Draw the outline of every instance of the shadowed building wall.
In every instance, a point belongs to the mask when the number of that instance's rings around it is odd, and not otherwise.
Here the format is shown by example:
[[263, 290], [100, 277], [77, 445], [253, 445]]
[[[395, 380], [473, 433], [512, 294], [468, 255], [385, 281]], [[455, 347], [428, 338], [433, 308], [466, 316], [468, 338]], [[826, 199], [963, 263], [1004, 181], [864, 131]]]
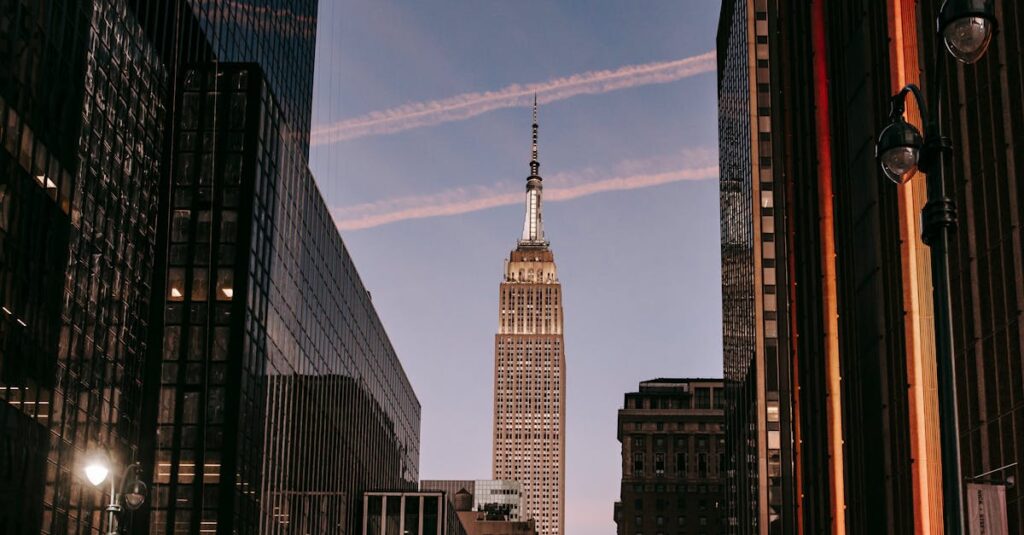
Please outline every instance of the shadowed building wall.
[[713, 379], [676, 379], [660, 378], [639, 383], [639, 391], [625, 394], [624, 405], [618, 412], [618, 438], [621, 443], [622, 463], [620, 501], [615, 504], [615, 518], [618, 535], [632, 535], [640, 533], [696, 533], [715, 534], [726, 533], [727, 523], [725, 496], [725, 423], [723, 411], [725, 396], [722, 380]]

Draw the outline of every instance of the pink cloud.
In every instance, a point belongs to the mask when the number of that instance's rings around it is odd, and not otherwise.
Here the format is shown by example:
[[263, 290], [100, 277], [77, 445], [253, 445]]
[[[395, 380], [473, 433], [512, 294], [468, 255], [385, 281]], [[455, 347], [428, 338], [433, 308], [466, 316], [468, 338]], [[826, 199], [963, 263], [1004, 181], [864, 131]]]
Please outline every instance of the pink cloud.
[[[338, 228], [343, 231], [365, 229], [406, 220], [455, 215], [515, 204], [523, 203], [522, 184], [499, 183], [492, 186], [483, 186], [471, 188], [457, 188], [434, 194], [389, 199], [334, 209], [333, 213]], [[556, 175], [545, 181], [544, 197], [547, 202], [565, 201], [599, 193], [644, 188], [677, 182], [718, 179], [718, 165], [705, 166], [653, 173], [635, 174], [604, 178], [594, 177], [592, 170], [573, 175]]]
[[311, 134], [311, 144], [316, 145], [329, 144], [362, 137], [394, 133], [416, 128], [465, 119], [498, 109], [530, 105], [535, 92], [540, 103], [548, 103], [583, 94], [597, 94], [651, 84], [667, 83], [704, 73], [712, 72], [717, 68], [714, 51], [678, 60], [626, 66], [611, 70], [592, 71], [532, 84], [514, 84], [495, 91], [466, 93], [439, 100], [412, 103], [325, 125], [314, 127]]

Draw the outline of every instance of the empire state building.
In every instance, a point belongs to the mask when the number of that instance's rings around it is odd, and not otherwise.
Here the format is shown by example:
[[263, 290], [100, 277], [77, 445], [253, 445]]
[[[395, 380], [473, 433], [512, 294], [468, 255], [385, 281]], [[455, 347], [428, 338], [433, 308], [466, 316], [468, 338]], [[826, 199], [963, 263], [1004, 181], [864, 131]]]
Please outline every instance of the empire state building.
[[531, 171], [526, 183], [525, 218], [521, 237], [505, 264], [504, 278], [499, 291], [499, 327], [495, 337], [493, 463], [493, 479], [520, 481], [523, 490], [523, 518], [533, 518], [540, 535], [562, 535], [564, 531], [565, 461], [565, 404], [566, 372], [563, 331], [562, 295], [553, 254], [544, 235], [542, 223], [542, 179], [539, 174], [537, 106], [535, 97], [533, 113], [533, 133]]

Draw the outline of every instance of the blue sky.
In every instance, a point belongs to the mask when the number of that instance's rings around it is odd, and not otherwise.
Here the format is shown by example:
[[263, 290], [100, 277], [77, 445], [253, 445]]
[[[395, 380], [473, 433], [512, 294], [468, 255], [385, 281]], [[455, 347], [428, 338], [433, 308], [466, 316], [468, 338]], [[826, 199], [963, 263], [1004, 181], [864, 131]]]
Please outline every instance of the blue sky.
[[[501, 268], [521, 229], [523, 209], [519, 196], [529, 169], [530, 109], [504, 106], [466, 118], [406, 129], [409, 111], [465, 94], [501, 90], [512, 84], [542, 83], [582, 73], [679, 60], [712, 51], [719, 7], [718, 0], [606, 1], [454, 1], [332, 0], [320, 3], [313, 129], [410, 104], [414, 107], [395, 111], [399, 131], [377, 135], [353, 134], [340, 141], [315, 145], [310, 164], [337, 219], [356, 226], [361, 215], [399, 214], [394, 222], [342, 233], [423, 406], [420, 476], [424, 479], [490, 478], [493, 349]], [[551, 99], [540, 109], [540, 157], [547, 195], [563, 189], [566, 200], [545, 202], [545, 230], [554, 250], [564, 290], [567, 367], [567, 534], [612, 535], [615, 531], [612, 513], [621, 474], [615, 419], [625, 392], [635, 390], [639, 381], [660, 376], [721, 376], [721, 324], [717, 180], [707, 169], [716, 163], [717, 127], [714, 72], [703, 72], [666, 83], [635, 83], [636, 87]], [[400, 215], [408, 210], [462, 214], [410, 219]], [[515, 203], [488, 201], [515, 193]], [[609, 183], [611, 191], [591, 193]]]

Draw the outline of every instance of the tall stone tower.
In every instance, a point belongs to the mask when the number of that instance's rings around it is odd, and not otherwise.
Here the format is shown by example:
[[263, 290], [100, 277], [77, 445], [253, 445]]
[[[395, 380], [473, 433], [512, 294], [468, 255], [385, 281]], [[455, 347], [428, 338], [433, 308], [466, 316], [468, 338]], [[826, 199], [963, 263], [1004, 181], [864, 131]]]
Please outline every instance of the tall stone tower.
[[565, 457], [565, 402], [566, 370], [564, 348], [561, 286], [558, 279], [553, 253], [544, 237], [542, 222], [542, 179], [539, 174], [537, 106], [535, 97], [533, 113], [533, 132], [531, 172], [526, 185], [526, 210], [522, 236], [506, 261], [504, 279], [500, 285], [499, 326], [495, 339], [495, 377], [493, 448], [493, 479], [520, 481], [524, 499], [523, 518], [534, 518], [540, 535], [564, 535]]

